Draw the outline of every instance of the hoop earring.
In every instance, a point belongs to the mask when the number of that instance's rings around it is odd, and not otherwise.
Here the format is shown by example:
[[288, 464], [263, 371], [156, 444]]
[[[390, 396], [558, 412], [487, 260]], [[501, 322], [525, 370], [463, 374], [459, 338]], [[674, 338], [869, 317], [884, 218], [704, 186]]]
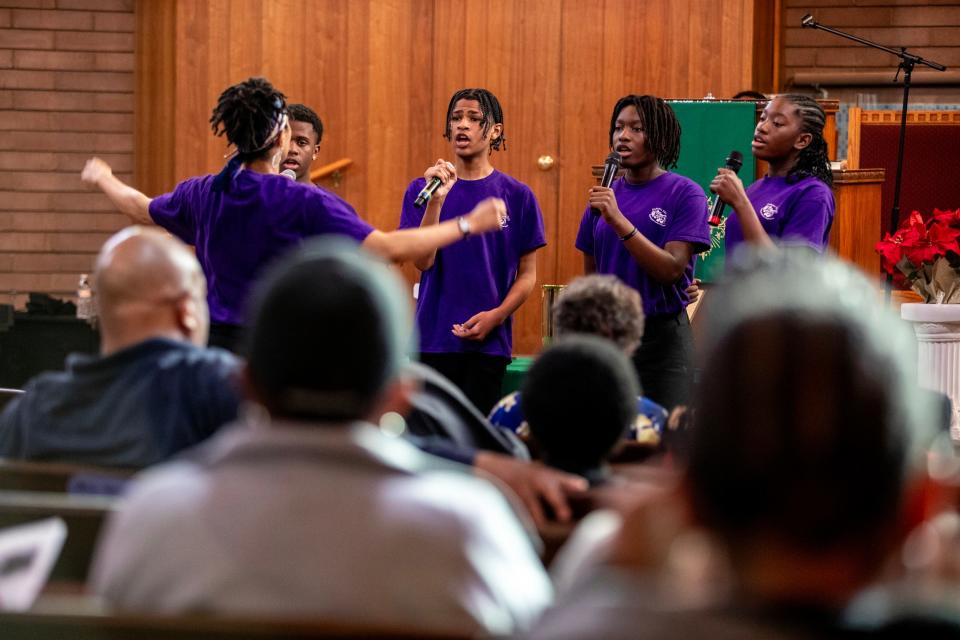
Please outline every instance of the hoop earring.
[[273, 168], [278, 170], [281, 162], [282, 151], [278, 151], [271, 159], [271, 164]]

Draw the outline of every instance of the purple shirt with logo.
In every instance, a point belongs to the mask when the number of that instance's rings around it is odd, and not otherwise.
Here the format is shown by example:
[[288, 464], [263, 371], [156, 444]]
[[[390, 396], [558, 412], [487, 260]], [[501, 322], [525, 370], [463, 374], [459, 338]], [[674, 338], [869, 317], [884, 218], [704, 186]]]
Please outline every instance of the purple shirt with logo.
[[612, 186], [619, 207], [624, 216], [648, 239], [661, 248], [671, 241], [689, 242], [693, 248], [693, 254], [682, 276], [674, 284], [662, 284], [647, 274], [627, 250], [617, 234], [600, 215], [593, 215], [588, 206], [583, 215], [575, 245], [583, 253], [594, 257], [598, 273], [616, 275], [628, 285], [638, 290], [642, 297], [644, 313], [649, 316], [679, 313], [689, 302], [685, 290], [693, 279], [696, 255], [710, 248], [710, 237], [706, 197], [703, 190], [692, 180], [674, 173], [668, 172], [642, 184], [630, 184], [623, 178], [616, 180]]
[[[469, 213], [479, 202], [491, 196], [505, 199], [509, 220], [502, 232], [471, 236], [437, 251], [434, 265], [421, 273], [416, 315], [420, 336], [420, 351], [430, 353], [450, 353], [473, 352], [509, 357], [512, 353], [512, 318], [508, 318], [481, 342], [460, 339], [451, 333], [453, 325], [464, 323], [478, 312], [492, 309], [500, 305], [515, 282], [520, 258], [546, 244], [542, 216], [537, 200], [528, 186], [505, 174], [495, 170], [488, 176], [478, 180], [458, 180], [447, 195], [440, 213], [441, 222]], [[400, 228], [418, 228], [426, 208], [417, 209], [412, 204], [426, 182], [422, 177], [411, 182], [404, 196]]]
[[211, 321], [221, 323], [242, 324], [250, 287], [265, 266], [307, 237], [326, 234], [338, 234], [362, 242], [373, 229], [342, 199], [321, 189], [298, 183], [284, 176], [242, 170], [237, 172], [225, 191], [217, 192], [211, 190], [214, 175], [192, 178], [179, 183], [173, 192], [156, 197], [150, 202], [149, 213], [154, 222], [196, 249], [196, 254], [206, 277]]
[[[807, 176], [790, 185], [784, 177], [765, 177], [751, 184], [746, 193], [756, 212], [762, 226], [770, 237], [789, 242], [806, 244], [822, 254], [827, 246], [835, 209], [835, 204], [831, 188], [815, 177]], [[742, 227], [737, 216], [733, 214], [727, 218], [725, 240], [726, 255], [732, 256], [740, 245], [744, 243]]]

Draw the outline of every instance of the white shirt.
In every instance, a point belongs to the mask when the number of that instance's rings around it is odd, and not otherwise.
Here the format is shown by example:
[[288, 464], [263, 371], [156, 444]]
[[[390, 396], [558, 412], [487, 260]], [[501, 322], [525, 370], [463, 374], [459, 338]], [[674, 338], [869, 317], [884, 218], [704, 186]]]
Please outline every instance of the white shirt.
[[350, 427], [276, 423], [268, 427], [235, 426], [224, 430], [205, 446], [180, 459], [145, 472], [135, 480], [118, 514], [109, 522], [95, 558], [92, 579], [94, 590], [122, 609], [168, 613], [207, 612], [266, 616], [283, 615], [441, 631], [507, 633], [528, 627], [552, 600], [552, 588], [528, 535], [502, 495], [490, 484], [363, 424]]

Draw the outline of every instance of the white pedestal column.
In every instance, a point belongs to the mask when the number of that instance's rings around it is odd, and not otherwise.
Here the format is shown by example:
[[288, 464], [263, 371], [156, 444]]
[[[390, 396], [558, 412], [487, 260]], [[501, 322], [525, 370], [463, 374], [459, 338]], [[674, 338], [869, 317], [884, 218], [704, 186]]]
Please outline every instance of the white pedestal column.
[[960, 304], [938, 304], [906, 303], [901, 306], [901, 317], [913, 324], [918, 343], [918, 372], [919, 384], [923, 387], [944, 393], [950, 397], [953, 407], [951, 419], [951, 437], [955, 442], [960, 440]]

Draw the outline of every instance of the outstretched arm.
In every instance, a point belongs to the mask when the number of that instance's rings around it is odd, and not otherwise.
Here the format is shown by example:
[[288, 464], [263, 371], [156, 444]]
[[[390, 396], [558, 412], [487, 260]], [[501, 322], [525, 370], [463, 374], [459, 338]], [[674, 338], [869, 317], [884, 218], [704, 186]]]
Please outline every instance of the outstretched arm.
[[[391, 261], [398, 262], [417, 259], [440, 248], [454, 243], [464, 237], [456, 219], [413, 229], [405, 229], [388, 232], [375, 230], [369, 234], [362, 244], [364, 248]], [[462, 216], [469, 228], [471, 235], [500, 230], [506, 217], [506, 207], [504, 201], [498, 198], [487, 198], [479, 203], [469, 214]]]
[[544, 502], [551, 508], [556, 520], [560, 522], [569, 522], [571, 513], [566, 494], [582, 492], [588, 489], [588, 482], [580, 477], [549, 468], [538, 462], [518, 460], [505, 455], [487, 451], [478, 451], [474, 461], [474, 466], [478, 471], [487, 473], [499, 479], [515, 492], [529, 512], [538, 528], [544, 526], [548, 520], [543, 508]]
[[149, 213], [149, 206], [151, 199], [141, 192], [125, 184], [113, 175], [111, 167], [101, 159], [95, 157], [88, 160], [81, 174], [81, 178], [84, 183], [98, 187], [120, 211], [137, 224], [149, 225], [153, 223]]

